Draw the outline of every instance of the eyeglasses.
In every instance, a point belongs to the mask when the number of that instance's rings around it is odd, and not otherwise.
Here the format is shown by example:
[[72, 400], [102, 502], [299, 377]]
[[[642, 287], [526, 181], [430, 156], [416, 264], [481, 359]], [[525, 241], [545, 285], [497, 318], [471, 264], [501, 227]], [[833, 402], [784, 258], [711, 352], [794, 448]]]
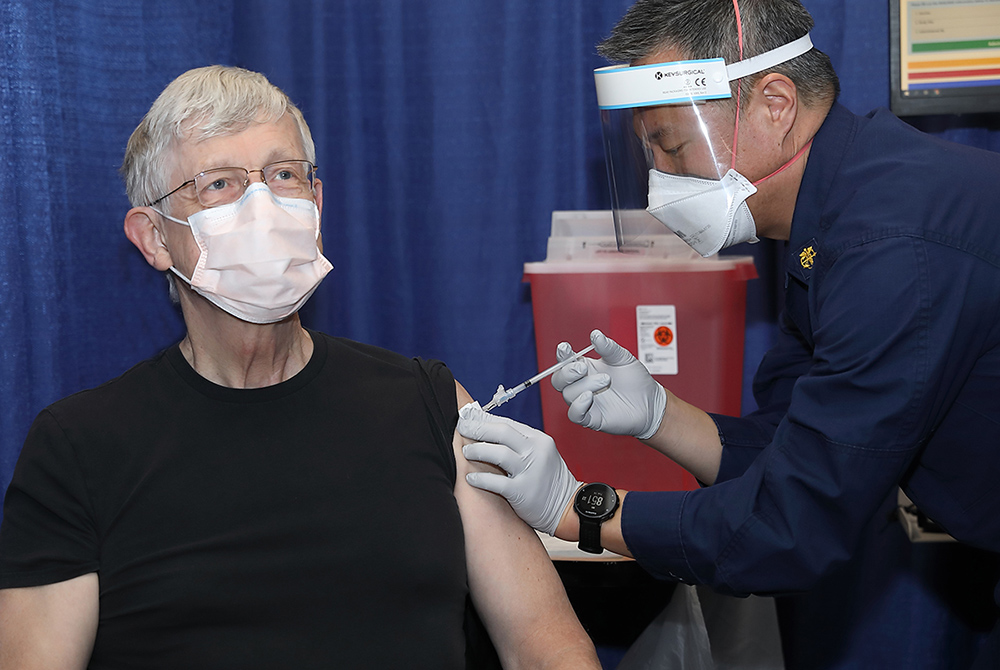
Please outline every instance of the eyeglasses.
[[206, 208], [216, 207], [232, 203], [241, 198], [250, 183], [250, 173], [260, 172], [262, 180], [276, 196], [298, 198], [311, 198], [313, 194], [313, 177], [317, 167], [307, 160], [288, 160], [272, 163], [256, 170], [233, 167], [222, 167], [204, 171], [152, 202], [148, 206], [155, 205], [193, 183], [196, 197], [200, 204]]

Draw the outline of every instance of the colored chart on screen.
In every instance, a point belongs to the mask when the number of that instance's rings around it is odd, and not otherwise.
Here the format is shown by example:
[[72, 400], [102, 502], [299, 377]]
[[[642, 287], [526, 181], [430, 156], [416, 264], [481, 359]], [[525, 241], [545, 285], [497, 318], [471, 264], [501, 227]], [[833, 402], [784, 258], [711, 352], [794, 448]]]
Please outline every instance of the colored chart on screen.
[[903, 94], [936, 90], [1000, 85], [1000, 2], [981, 0], [905, 0], [900, 5], [900, 34], [902, 45], [900, 52], [900, 83]]

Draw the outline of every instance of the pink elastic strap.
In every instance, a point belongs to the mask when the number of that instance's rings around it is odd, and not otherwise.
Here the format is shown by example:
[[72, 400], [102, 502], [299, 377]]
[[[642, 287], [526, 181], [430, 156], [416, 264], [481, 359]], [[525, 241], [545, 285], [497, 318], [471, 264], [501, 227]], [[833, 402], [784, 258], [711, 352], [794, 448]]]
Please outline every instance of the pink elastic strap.
[[[731, 163], [731, 169], [735, 169], [736, 163], [736, 154], [738, 138], [739, 124], [739, 117], [741, 90], [741, 80], [738, 80], [737, 87], [737, 107]], [[739, 59], [743, 61], [743, 38], [741, 18], [737, 0], [733, 0], [733, 3], [735, 12], [738, 35]]]
[[755, 186], [764, 181], [780, 173], [797, 161], [810, 146], [813, 140], [811, 138], [790, 160], [768, 175], [752, 183]]

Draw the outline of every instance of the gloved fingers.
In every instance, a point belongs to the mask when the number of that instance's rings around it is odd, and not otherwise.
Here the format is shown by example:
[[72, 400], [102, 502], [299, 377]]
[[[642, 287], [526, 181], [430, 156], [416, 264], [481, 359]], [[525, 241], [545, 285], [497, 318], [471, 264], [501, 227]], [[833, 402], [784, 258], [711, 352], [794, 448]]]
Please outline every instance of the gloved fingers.
[[471, 486], [500, 495], [510, 500], [510, 498], [518, 495], [516, 486], [511, 478], [498, 474], [478, 472], [474, 472], [466, 474], [466, 480]]
[[611, 377], [606, 373], [589, 375], [565, 387], [562, 391], [562, 395], [567, 403], [572, 403], [584, 392], [598, 393], [607, 389], [611, 384]]
[[564, 341], [557, 345], [556, 352], [556, 357], [558, 362], [561, 362], [571, 357], [574, 353], [572, 347], [569, 343]]
[[590, 391], [584, 391], [570, 404], [567, 413], [569, 420], [574, 423], [588, 428], [592, 422], [588, 414], [593, 406], [594, 400], [594, 394]]
[[502, 423], [517, 427], [521, 427], [527, 431], [535, 431], [531, 427], [504, 416], [490, 413], [483, 410], [478, 401], [473, 401], [459, 409], [459, 421], [465, 420], [467, 425], [473, 425], [477, 423]]
[[462, 450], [466, 459], [495, 465], [511, 475], [521, 474], [525, 467], [525, 461], [505, 445], [480, 442], [464, 445]]
[[595, 329], [591, 334], [591, 340], [595, 347], [595, 351], [600, 355], [602, 360], [607, 364], [613, 366], [622, 366], [636, 360], [634, 356], [626, 349], [613, 340], [604, 335], [601, 331]]
[[504, 445], [520, 456], [529, 453], [539, 438], [551, 440], [547, 435], [530, 427], [505, 417], [494, 416], [478, 410], [478, 414], [482, 415], [486, 419], [460, 416], [458, 427], [459, 433], [468, 438], [483, 442]]
[[528, 431], [534, 430], [505, 417], [491, 414], [482, 410], [478, 402], [474, 402], [465, 405], [459, 411], [459, 420], [456, 428], [460, 434], [471, 439], [487, 441], [495, 441], [487, 439], [483, 433], [488, 425], [503, 424], [520, 427]]
[[553, 386], [557, 391], [562, 392], [565, 387], [587, 376], [592, 369], [586, 360], [579, 360], [567, 365], [554, 373], [551, 378], [551, 382]]

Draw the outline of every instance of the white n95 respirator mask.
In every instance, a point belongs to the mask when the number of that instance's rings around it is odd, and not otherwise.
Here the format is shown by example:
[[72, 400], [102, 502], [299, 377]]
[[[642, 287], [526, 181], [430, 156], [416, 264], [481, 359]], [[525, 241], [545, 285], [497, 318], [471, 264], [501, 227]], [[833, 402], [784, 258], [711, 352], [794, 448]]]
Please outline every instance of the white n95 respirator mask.
[[170, 220], [189, 226], [200, 251], [199, 259], [189, 279], [174, 267], [169, 268], [196, 292], [223, 310], [244, 321], [261, 324], [277, 322], [296, 312], [308, 299], [333, 265], [319, 252], [318, 243], [320, 221], [317, 205], [310, 200], [275, 196], [265, 184], [259, 182], [250, 185], [240, 199], [232, 203], [199, 211], [184, 221], [165, 215]]
[[717, 253], [722, 249], [744, 242], [758, 242], [754, 221], [745, 200], [757, 191], [756, 187], [735, 170], [731, 169], [719, 180], [674, 175], [651, 169], [649, 174], [647, 211], [705, 258]]

